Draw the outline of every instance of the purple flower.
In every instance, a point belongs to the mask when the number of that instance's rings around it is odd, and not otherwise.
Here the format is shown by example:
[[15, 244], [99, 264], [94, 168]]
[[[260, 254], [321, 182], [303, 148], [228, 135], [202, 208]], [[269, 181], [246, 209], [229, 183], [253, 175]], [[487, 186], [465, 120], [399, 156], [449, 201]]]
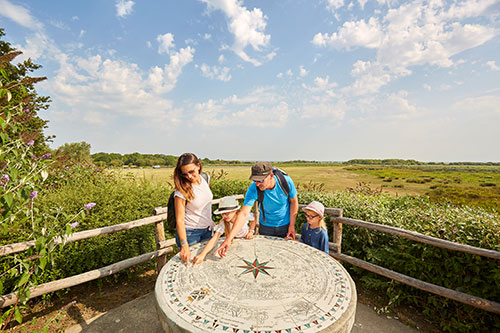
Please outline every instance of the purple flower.
[[26, 113], [29, 113], [31, 111], [27, 108], [26, 107], [23, 111]]
[[32, 146], [34, 144], [34, 140], [31, 140], [27, 143], [25, 144], [28, 146]]
[[71, 224], [71, 228], [73, 229], [77, 227], [79, 223], [78, 222], [74, 222]]
[[37, 198], [38, 192], [39, 191], [32, 191], [29, 196], [31, 199]]
[[9, 182], [10, 178], [9, 175], [5, 174], [4, 173], [0, 179], [0, 183], [1, 185], [5, 185]]
[[44, 154], [40, 157], [42, 158], [40, 159], [45, 160], [51, 157], [51, 153], [49, 152]]
[[96, 206], [96, 203], [90, 202], [92, 203], [88, 203], [84, 205], [84, 209], [89, 210]]
[[34, 160], [38, 159], [37, 158], [35, 155], [31, 155], [31, 159]]

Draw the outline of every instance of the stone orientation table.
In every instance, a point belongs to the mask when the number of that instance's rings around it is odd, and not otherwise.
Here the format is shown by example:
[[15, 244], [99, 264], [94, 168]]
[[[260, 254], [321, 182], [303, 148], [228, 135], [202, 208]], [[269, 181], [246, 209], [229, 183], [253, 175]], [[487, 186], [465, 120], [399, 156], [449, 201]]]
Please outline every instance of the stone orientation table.
[[[235, 239], [225, 258], [209, 254], [201, 264], [187, 267], [180, 259], [179, 253], [173, 257], [162, 269], [156, 281], [155, 294], [159, 319], [166, 332], [283, 332], [350, 332], [354, 322], [357, 297], [354, 282], [340, 263], [325, 253], [302, 243], [265, 236], [255, 236], [254, 240]], [[191, 246], [192, 258], [202, 250], [206, 242]]]

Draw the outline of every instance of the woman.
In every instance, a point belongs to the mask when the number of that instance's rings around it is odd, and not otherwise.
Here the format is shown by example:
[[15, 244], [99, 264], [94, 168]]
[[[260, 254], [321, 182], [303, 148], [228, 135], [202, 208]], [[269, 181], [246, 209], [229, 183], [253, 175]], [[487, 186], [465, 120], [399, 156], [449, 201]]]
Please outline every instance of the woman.
[[191, 255], [189, 246], [211, 238], [214, 225], [212, 218], [211, 204], [213, 195], [209, 187], [208, 182], [202, 175], [202, 166], [195, 154], [189, 153], [184, 153], [179, 158], [174, 173], [175, 195], [176, 229], [176, 242], [179, 249], [180, 247], [180, 257], [187, 265], [190, 263]]

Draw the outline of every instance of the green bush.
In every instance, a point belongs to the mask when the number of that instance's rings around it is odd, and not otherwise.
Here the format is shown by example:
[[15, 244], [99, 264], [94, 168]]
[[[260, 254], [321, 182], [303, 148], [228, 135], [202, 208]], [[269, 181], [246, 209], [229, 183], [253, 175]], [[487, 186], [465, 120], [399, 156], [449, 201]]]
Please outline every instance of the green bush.
[[[496, 260], [464, 253], [442, 249], [388, 234], [345, 225], [343, 229], [342, 252], [346, 254], [421, 280], [469, 294], [498, 302], [500, 298], [500, 269]], [[458, 207], [448, 202], [437, 204], [424, 197], [394, 197], [387, 195], [373, 196], [342, 192], [331, 193], [299, 193], [299, 202], [305, 204], [316, 199], [328, 207], [343, 208], [343, 216], [357, 219], [402, 228], [446, 240], [478, 247], [500, 251], [500, 215], [478, 208]], [[407, 303], [417, 307], [433, 322], [439, 322], [444, 331], [482, 331], [486, 328], [500, 329], [500, 320], [498, 316], [436, 295], [430, 294], [352, 266], [346, 265], [353, 276], [357, 277], [366, 287], [384, 291], [390, 299], [391, 304]], [[297, 225], [299, 231], [304, 219], [300, 218]]]
[[[153, 184], [149, 181], [118, 177], [109, 172], [105, 172], [90, 165], [76, 165], [51, 174], [53, 185], [39, 193], [35, 208], [44, 216], [55, 216], [77, 211], [86, 203], [93, 202], [97, 205], [81, 219], [75, 221], [79, 223], [73, 231], [75, 232], [123, 223], [153, 215], [153, 208], [159, 206], [165, 206], [171, 189]], [[102, 267], [122, 260], [155, 250], [154, 225], [149, 225], [125, 231], [70, 243], [54, 252], [54, 261], [52, 267], [36, 278], [38, 283], [59, 279]], [[29, 225], [27, 228], [11, 234], [9, 239], [3, 239], [4, 244], [28, 240], [29, 232]], [[13, 280], [6, 276], [1, 277], [5, 288], [4, 293], [9, 292], [12, 287]], [[3, 258], [0, 262], [0, 268], [7, 267], [11, 258]], [[30, 255], [30, 251], [16, 256], [21, 257]]]

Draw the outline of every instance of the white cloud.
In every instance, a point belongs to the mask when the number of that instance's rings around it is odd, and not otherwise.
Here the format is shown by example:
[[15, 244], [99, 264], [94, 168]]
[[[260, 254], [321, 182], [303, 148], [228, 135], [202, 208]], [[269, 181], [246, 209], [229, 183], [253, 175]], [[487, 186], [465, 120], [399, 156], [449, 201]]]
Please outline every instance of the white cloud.
[[212, 37], [211, 34], [207, 33], [206, 32], [203, 36], [204, 41], [205, 40], [208, 40]]
[[246, 127], [275, 128], [280, 128], [285, 126], [291, 111], [287, 103], [280, 94], [276, 94], [273, 87], [262, 87], [256, 89], [246, 96], [240, 97], [234, 95], [219, 101], [211, 99], [204, 103], [199, 103], [195, 105], [196, 115], [193, 119], [197, 123], [204, 126], [215, 127], [231, 127], [235, 126]]
[[424, 84], [423, 87], [424, 89], [430, 92], [432, 89], [432, 87], [428, 84]]
[[171, 91], [176, 85], [177, 79], [182, 72], [183, 67], [192, 62], [195, 51], [196, 50], [189, 46], [185, 48], [182, 48], [178, 51], [174, 52], [170, 51], [170, 63], [165, 65], [163, 69], [159, 67], [155, 67], [150, 70], [148, 84], [156, 93], [163, 93]]
[[223, 54], [221, 54], [218, 59], [218, 63], [221, 64], [225, 61], [225, 58]]
[[131, 14], [133, 10], [132, 8], [135, 3], [135, 2], [130, 0], [128, 1], [122, 0], [118, 0], [115, 5], [116, 9], [117, 16], [122, 18], [127, 16]]
[[301, 65], [299, 70], [299, 74], [302, 78], [303, 77], [307, 76], [309, 72], [304, 68], [305, 67]]
[[249, 56], [245, 50], [250, 45], [255, 52], [262, 52], [262, 49], [269, 46], [270, 39], [270, 35], [265, 34], [266, 22], [267, 17], [263, 15], [262, 11], [258, 7], [250, 11], [246, 7], [242, 6], [242, 2], [238, 0], [200, 0], [206, 3], [209, 9], [214, 9], [221, 10], [227, 16], [229, 29], [234, 36], [235, 40], [231, 48], [235, 54], [245, 61], [252, 63], [255, 66], [260, 66], [263, 62], [253, 57]]
[[495, 61], [488, 61], [487, 60], [486, 65], [491, 71], [499, 71], [500, 69], [500, 68], [496, 63]]
[[226, 67], [218, 68], [220, 67], [214, 66], [209, 66], [206, 64], [202, 64], [200, 68], [201, 71], [203, 76], [209, 78], [214, 79], [214, 78], [221, 81], [226, 82], [230, 81], [231, 77], [230, 73], [229, 75], [230, 68]]
[[481, 113], [486, 114], [495, 114], [500, 115], [500, 96], [491, 95], [479, 96], [481, 97], [467, 98], [462, 100], [452, 105], [452, 109], [456, 112], [465, 112], [477, 115]]
[[330, 10], [334, 11], [344, 6], [344, 0], [326, 0], [328, 1], [328, 5], [327, 6]]
[[[431, 65], [441, 67], [449, 67], [454, 64], [452, 57], [464, 51], [481, 45], [495, 37], [499, 33], [489, 25], [470, 22], [470, 18], [478, 18], [485, 14], [485, 10], [495, 2], [495, 0], [467, 0], [448, 6], [446, 2], [436, 1], [414, 1], [402, 4], [398, 7], [388, 9], [386, 13], [379, 18], [374, 16], [367, 20], [363, 19], [345, 22], [337, 31], [330, 34], [326, 33], [317, 33], [312, 40], [313, 44], [319, 47], [329, 47], [339, 50], [350, 50], [356, 47], [360, 47], [376, 50], [376, 61], [357, 61], [354, 65], [351, 73], [356, 80], [348, 89], [359, 94], [374, 93], [397, 77], [411, 75], [413, 66]], [[395, 1], [379, 1], [380, 4], [386, 4], [390, 7], [397, 5]], [[469, 22], [460, 22], [467, 18]]]
[[158, 53], [161, 54], [169, 54], [169, 50], [175, 46], [174, 43], [174, 35], [170, 33], [166, 33], [163, 35], [158, 35], [157, 38], [158, 43], [159, 41]]
[[363, 19], [356, 22], [345, 22], [338, 32], [332, 33], [331, 35], [319, 33], [314, 36], [312, 43], [318, 46], [329, 46], [338, 49], [344, 49], [342, 48], [350, 49], [351, 47], [360, 46], [368, 48], [378, 48], [381, 44], [383, 35], [380, 24], [376, 18], [373, 17], [369, 19], [368, 23]]
[[83, 29], [81, 29], [79, 34], [79, 38], [81, 38], [85, 35], [86, 31]]
[[6, 0], [0, 0], [0, 15], [8, 18], [20, 25], [29, 29], [35, 30], [39, 30], [43, 29], [43, 24], [39, 22], [36, 18], [31, 15], [29, 10], [19, 5], [15, 5]]
[[364, 7], [368, 0], [358, 0], [359, 5], [362, 10], [364, 9]]

